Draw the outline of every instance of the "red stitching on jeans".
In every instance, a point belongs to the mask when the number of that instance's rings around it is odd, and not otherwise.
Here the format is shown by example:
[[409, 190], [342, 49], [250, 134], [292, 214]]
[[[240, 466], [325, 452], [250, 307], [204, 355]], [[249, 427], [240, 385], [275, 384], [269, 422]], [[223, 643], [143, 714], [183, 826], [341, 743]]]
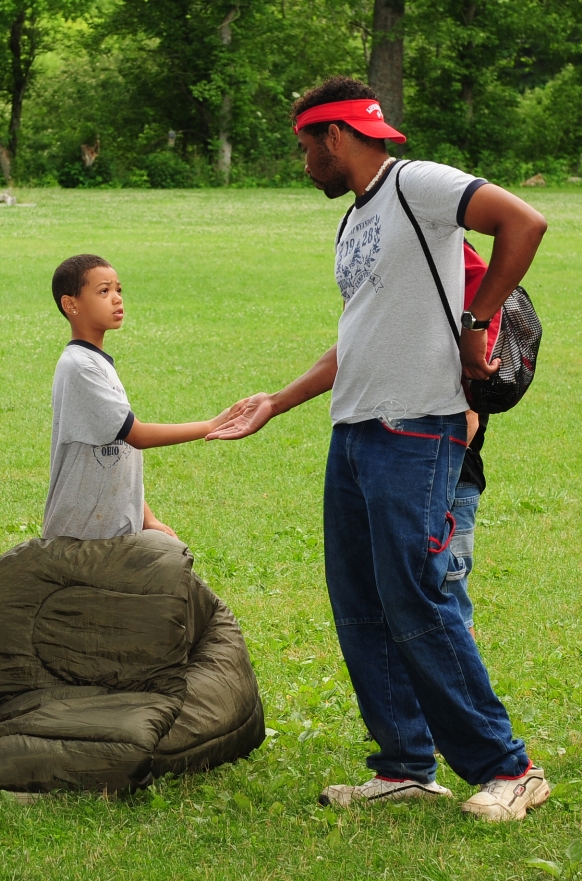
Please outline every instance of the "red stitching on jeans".
[[381, 424], [383, 428], [389, 432], [404, 436], [418, 437], [422, 438], [435, 439], [441, 439], [442, 435], [427, 434], [404, 431], [396, 430], [391, 428], [382, 422]]
[[463, 447], [467, 447], [468, 446], [467, 442], [463, 441], [452, 436], [449, 436], [449, 440], [463, 446]]
[[456, 523], [455, 519], [451, 513], [447, 512], [445, 516], [446, 522], [448, 522], [451, 526], [450, 532], [444, 545], [441, 545], [440, 541], [435, 537], [429, 536], [429, 544], [432, 542], [436, 544], [436, 548], [429, 547], [428, 551], [432, 553], [441, 553], [447, 548], [454, 534], [456, 527]]

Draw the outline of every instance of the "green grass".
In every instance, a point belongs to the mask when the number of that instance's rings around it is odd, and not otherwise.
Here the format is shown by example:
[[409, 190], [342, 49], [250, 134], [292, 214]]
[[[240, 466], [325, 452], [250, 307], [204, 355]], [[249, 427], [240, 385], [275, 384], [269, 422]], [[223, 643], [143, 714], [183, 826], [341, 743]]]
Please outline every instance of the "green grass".
[[[164, 781], [139, 797], [107, 800], [91, 795], [54, 795], [28, 807], [0, 800], [0, 879], [20, 881], [149, 881], [347, 879], [502, 881], [543, 877], [524, 863], [529, 856], [561, 860], [566, 847], [581, 834], [582, 786], [561, 786], [549, 803], [522, 822], [492, 826], [461, 817], [458, 805], [471, 791], [445, 765], [438, 778], [455, 792], [452, 802], [336, 811], [317, 807], [316, 796], [325, 783], [366, 780], [364, 730], [337, 645], [324, 583], [320, 507], [329, 422], [327, 395], [274, 421], [261, 434], [237, 443], [199, 443], [145, 453], [146, 494], [153, 511], [191, 545], [198, 570], [239, 616], [251, 651], [273, 736], [249, 760], [205, 774]], [[245, 394], [278, 388], [304, 370], [334, 341], [340, 304], [333, 278], [333, 235], [348, 200], [329, 202], [313, 191], [38, 191], [19, 194], [32, 207], [0, 208], [0, 289], [2, 324], [0, 350], [0, 551], [39, 533], [48, 479], [52, 372], [68, 333], [50, 295], [51, 272], [63, 258], [82, 251], [101, 253], [116, 266], [125, 288], [126, 325], [106, 340], [138, 418], [147, 422], [204, 419]], [[473, 593], [480, 646], [517, 731], [556, 785], [582, 778], [580, 541], [582, 266], [582, 192], [550, 191], [520, 193], [546, 214], [551, 226], [526, 285], [543, 320], [544, 337], [536, 382], [518, 409], [492, 419], [484, 453], [489, 483], [480, 511]], [[489, 242], [473, 235], [474, 242], [486, 255]]]

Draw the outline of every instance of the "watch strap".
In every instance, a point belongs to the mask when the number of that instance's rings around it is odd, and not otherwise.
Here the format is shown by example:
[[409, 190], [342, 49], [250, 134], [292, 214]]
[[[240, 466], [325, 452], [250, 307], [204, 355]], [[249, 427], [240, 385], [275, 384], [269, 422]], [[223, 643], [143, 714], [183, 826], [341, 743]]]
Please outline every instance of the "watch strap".
[[[477, 319], [474, 315], [471, 310], [465, 310], [463, 314], [461, 322], [463, 327], [470, 330], [477, 331], [486, 330], [488, 329], [492, 319], [482, 320]], [[466, 314], [470, 316], [470, 324], [464, 322], [463, 318]]]

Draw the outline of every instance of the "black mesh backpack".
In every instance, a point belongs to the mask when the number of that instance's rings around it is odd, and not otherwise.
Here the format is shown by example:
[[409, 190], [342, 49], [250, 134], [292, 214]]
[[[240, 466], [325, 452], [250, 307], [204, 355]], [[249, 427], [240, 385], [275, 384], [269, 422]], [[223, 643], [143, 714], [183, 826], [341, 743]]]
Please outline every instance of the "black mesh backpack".
[[[469, 405], [475, 412], [493, 414], [507, 411], [518, 403], [533, 380], [542, 333], [541, 323], [526, 291], [518, 285], [502, 306], [497, 338], [494, 343], [490, 359], [500, 358], [502, 363], [498, 371], [487, 380], [468, 380], [464, 386]], [[453, 334], [459, 346], [460, 336], [442, 282], [423, 233], [400, 188], [399, 179], [402, 164], [396, 176], [396, 190], [401, 204], [417, 234], [432, 274]]]
[[504, 412], [517, 404], [527, 390], [533, 379], [542, 333], [542, 327], [528, 294], [522, 287], [518, 286], [510, 295], [502, 306], [499, 333], [492, 352], [491, 359], [501, 358], [501, 365], [497, 372], [488, 380], [469, 380], [468, 385], [468, 401], [472, 409], [478, 412], [495, 413]]

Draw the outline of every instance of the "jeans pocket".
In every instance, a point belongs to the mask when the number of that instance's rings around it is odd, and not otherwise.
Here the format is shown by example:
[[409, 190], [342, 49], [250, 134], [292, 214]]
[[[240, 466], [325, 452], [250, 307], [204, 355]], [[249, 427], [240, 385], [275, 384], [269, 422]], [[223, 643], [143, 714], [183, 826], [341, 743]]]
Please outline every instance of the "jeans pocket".
[[389, 433], [405, 437], [414, 437], [424, 439], [432, 439], [441, 440], [442, 435], [433, 433], [415, 431], [406, 429], [414, 426], [415, 420], [400, 420], [397, 428], [388, 425], [385, 421], [381, 421], [382, 427]]
[[449, 507], [452, 508], [455, 498], [457, 484], [459, 480], [460, 475], [467, 446], [466, 442], [449, 435], [449, 460], [447, 490], [447, 499]]
[[451, 551], [446, 576], [445, 586], [443, 584], [443, 590], [448, 593], [448, 589], [445, 588], [446, 582], [452, 582], [461, 580], [467, 575], [467, 569], [464, 558], [456, 556], [454, 552]]

